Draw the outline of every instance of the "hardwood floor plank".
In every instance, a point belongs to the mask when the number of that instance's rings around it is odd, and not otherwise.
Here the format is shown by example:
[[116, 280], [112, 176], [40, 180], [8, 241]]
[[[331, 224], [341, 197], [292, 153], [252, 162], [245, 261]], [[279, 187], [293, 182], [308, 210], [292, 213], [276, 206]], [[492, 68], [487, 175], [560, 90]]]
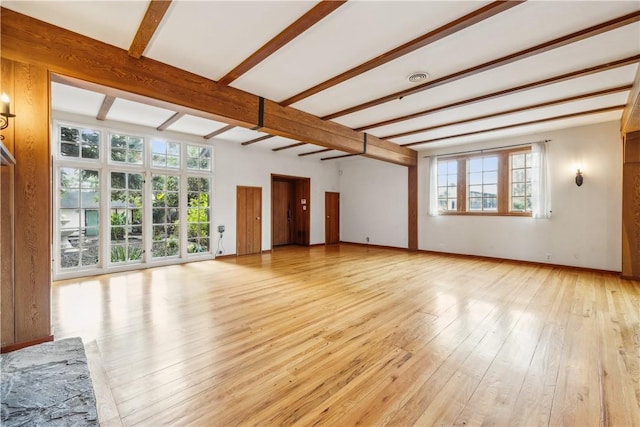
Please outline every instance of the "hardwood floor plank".
[[329, 246], [279, 248], [271, 253], [195, 263], [60, 282], [53, 285], [52, 316], [56, 338], [79, 336], [101, 355], [103, 387], [110, 388], [113, 406], [100, 421], [107, 425], [141, 426], [172, 425], [480, 425], [640, 425], [640, 286], [613, 274], [468, 257], [407, 252], [399, 250], [341, 244]]

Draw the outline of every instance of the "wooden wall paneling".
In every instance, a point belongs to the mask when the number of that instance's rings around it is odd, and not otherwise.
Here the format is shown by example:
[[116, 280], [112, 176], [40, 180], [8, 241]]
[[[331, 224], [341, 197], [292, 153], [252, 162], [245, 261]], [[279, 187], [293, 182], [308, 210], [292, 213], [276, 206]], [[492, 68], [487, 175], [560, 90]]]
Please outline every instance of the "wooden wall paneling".
[[14, 185], [14, 166], [8, 165], [0, 166], [0, 282], [1, 286], [0, 290], [1, 346], [15, 342], [15, 336], [14, 287], [14, 195], [13, 189]]
[[625, 138], [624, 149], [623, 180], [622, 235], [622, 277], [640, 280], [640, 131], [627, 134]]
[[48, 73], [45, 68], [17, 62], [14, 66], [15, 144], [15, 211], [21, 213], [15, 216], [15, 339], [17, 343], [51, 338], [50, 305], [51, 279], [51, 164], [49, 134], [49, 89], [50, 85]]
[[[1, 326], [0, 335], [1, 346], [15, 342], [14, 281], [14, 166], [0, 166], [0, 322]], [[0, 92], [4, 92], [13, 100], [13, 92], [14, 80], [13, 75], [14, 63], [11, 61], [1, 60]], [[4, 139], [3, 143], [8, 151], [14, 154], [14, 139], [13, 135], [14, 123], [10, 123], [9, 127], [3, 131]]]
[[418, 170], [417, 166], [409, 166], [408, 169], [408, 249], [412, 251], [418, 251]]

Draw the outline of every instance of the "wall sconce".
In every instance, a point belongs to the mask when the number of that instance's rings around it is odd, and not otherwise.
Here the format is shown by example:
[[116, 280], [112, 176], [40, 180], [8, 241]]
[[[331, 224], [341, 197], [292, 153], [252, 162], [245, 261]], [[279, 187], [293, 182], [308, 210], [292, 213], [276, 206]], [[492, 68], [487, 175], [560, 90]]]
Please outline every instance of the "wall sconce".
[[[8, 122], [9, 118], [14, 118], [15, 114], [10, 114], [10, 99], [4, 92], [0, 98], [2, 105], [0, 111], [0, 130], [5, 130], [8, 126]], [[0, 135], [0, 140], [4, 140], [4, 135]]]
[[582, 173], [578, 167], [576, 175], [575, 180], [576, 185], [579, 187], [583, 184], [583, 177]]

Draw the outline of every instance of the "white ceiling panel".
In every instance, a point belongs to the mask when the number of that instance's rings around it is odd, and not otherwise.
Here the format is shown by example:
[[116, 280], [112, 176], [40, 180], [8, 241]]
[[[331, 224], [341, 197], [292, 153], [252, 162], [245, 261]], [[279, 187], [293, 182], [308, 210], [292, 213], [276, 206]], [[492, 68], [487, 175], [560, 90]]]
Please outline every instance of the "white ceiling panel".
[[27, 1], [2, 1], [2, 7], [30, 16], [57, 26], [65, 28], [103, 42], [128, 50], [148, 6], [147, 1]]
[[[635, 55], [639, 52], [638, 41], [640, 24], [634, 24], [593, 38], [566, 46], [469, 77], [394, 101], [337, 119], [339, 123], [355, 127], [385, 119], [423, 110], [428, 107], [484, 94], [528, 83]], [[360, 114], [366, 116], [366, 121], [362, 122], [354, 120]], [[349, 94], [333, 94], [339, 99], [348, 98]], [[600, 52], [599, 56], [593, 52]]]
[[258, 132], [247, 128], [239, 127], [234, 127], [234, 128], [215, 137], [210, 140], [214, 142], [217, 141], [224, 141], [236, 143], [240, 143], [248, 141], [268, 134], [262, 132]]
[[424, 150], [448, 147], [453, 147], [459, 145], [495, 140], [524, 135], [532, 135], [532, 142], [545, 137], [544, 132], [605, 122], [620, 120], [621, 114], [620, 110], [615, 112], [601, 113], [588, 116], [577, 117], [551, 122], [537, 124], [497, 131], [488, 132], [483, 134], [455, 138], [411, 147], [421, 152], [418, 155], [425, 155]]
[[381, 137], [398, 133], [474, 117], [485, 114], [493, 113], [540, 103], [547, 101], [579, 95], [598, 90], [630, 84], [633, 80], [638, 66], [636, 64], [590, 75], [522, 92], [516, 93], [493, 99], [433, 113], [420, 117], [373, 129], [367, 131], [374, 135]]
[[189, 115], [185, 115], [168, 127], [167, 130], [202, 136], [206, 135], [225, 126], [227, 124], [219, 122], [199, 117]]
[[525, 112], [511, 114], [499, 117], [481, 120], [457, 125], [444, 127], [414, 135], [392, 139], [394, 143], [402, 144], [457, 134], [472, 132], [520, 123], [538, 120], [586, 111], [626, 104], [628, 92], [614, 94], [572, 102], [555, 106], [547, 107]]
[[93, 117], [97, 116], [105, 96], [102, 94], [54, 82], [51, 85], [51, 106], [52, 110], [77, 114]]
[[107, 119], [117, 121], [156, 128], [163, 123], [175, 113], [172, 111], [140, 103], [117, 98], [114, 102], [107, 116]]
[[[473, 1], [441, 2], [389, 1], [384, 2], [364, 1], [353, 1], [345, 4], [234, 82], [233, 86], [252, 93], [258, 93], [277, 102], [289, 97], [356, 66], [464, 15], [480, 8], [488, 2]], [[317, 53], [331, 51], [330, 57]]]
[[[569, 28], [579, 29], [584, 27], [575, 24], [576, 16], [584, 13], [592, 18], [590, 24], [597, 24], [606, 21], [608, 6], [600, 2], [528, 2], [511, 9], [490, 19], [447, 37], [435, 43], [294, 104], [295, 107], [316, 115], [323, 116], [340, 110], [412, 87], [406, 78], [413, 72], [419, 70], [429, 72], [432, 81], [464, 69], [484, 63], [572, 32]], [[624, 47], [631, 49], [638, 44], [638, 31], [626, 32], [628, 38], [621, 41]], [[599, 54], [607, 55], [608, 48], [589, 51], [585, 59], [591, 58], [596, 62]], [[638, 5], [629, 6], [625, 2], [623, 10], [637, 9]], [[618, 12], [614, 16], [623, 14]]]
[[317, 2], [311, 1], [175, 1], [166, 15], [159, 30], [146, 51], [145, 56], [212, 79], [217, 80], [232, 69], [314, 6]]
[[[592, 38], [556, 49], [491, 70], [405, 97], [401, 100], [396, 100], [345, 116], [336, 118], [335, 121], [350, 127], [357, 127], [380, 121], [405, 115], [432, 107], [509, 88], [620, 59], [635, 55], [640, 51], [640, 24], [636, 23]], [[350, 99], [350, 93], [336, 93], [338, 86], [325, 91], [322, 95], [333, 94], [336, 99]]]

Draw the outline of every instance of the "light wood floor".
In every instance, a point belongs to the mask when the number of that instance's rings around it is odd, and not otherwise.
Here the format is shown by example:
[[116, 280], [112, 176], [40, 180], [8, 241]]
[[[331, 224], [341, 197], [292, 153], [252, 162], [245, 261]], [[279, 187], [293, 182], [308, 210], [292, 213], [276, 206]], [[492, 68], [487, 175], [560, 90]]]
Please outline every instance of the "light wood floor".
[[247, 425], [494, 425], [640, 426], [640, 284], [605, 273], [374, 248], [343, 244], [329, 247], [285, 248], [266, 255], [241, 257], [56, 283], [53, 289], [53, 318], [56, 338], [82, 336], [92, 357], [100, 358], [99, 383], [108, 384], [116, 406], [102, 425], [185, 425], [208, 426]]

